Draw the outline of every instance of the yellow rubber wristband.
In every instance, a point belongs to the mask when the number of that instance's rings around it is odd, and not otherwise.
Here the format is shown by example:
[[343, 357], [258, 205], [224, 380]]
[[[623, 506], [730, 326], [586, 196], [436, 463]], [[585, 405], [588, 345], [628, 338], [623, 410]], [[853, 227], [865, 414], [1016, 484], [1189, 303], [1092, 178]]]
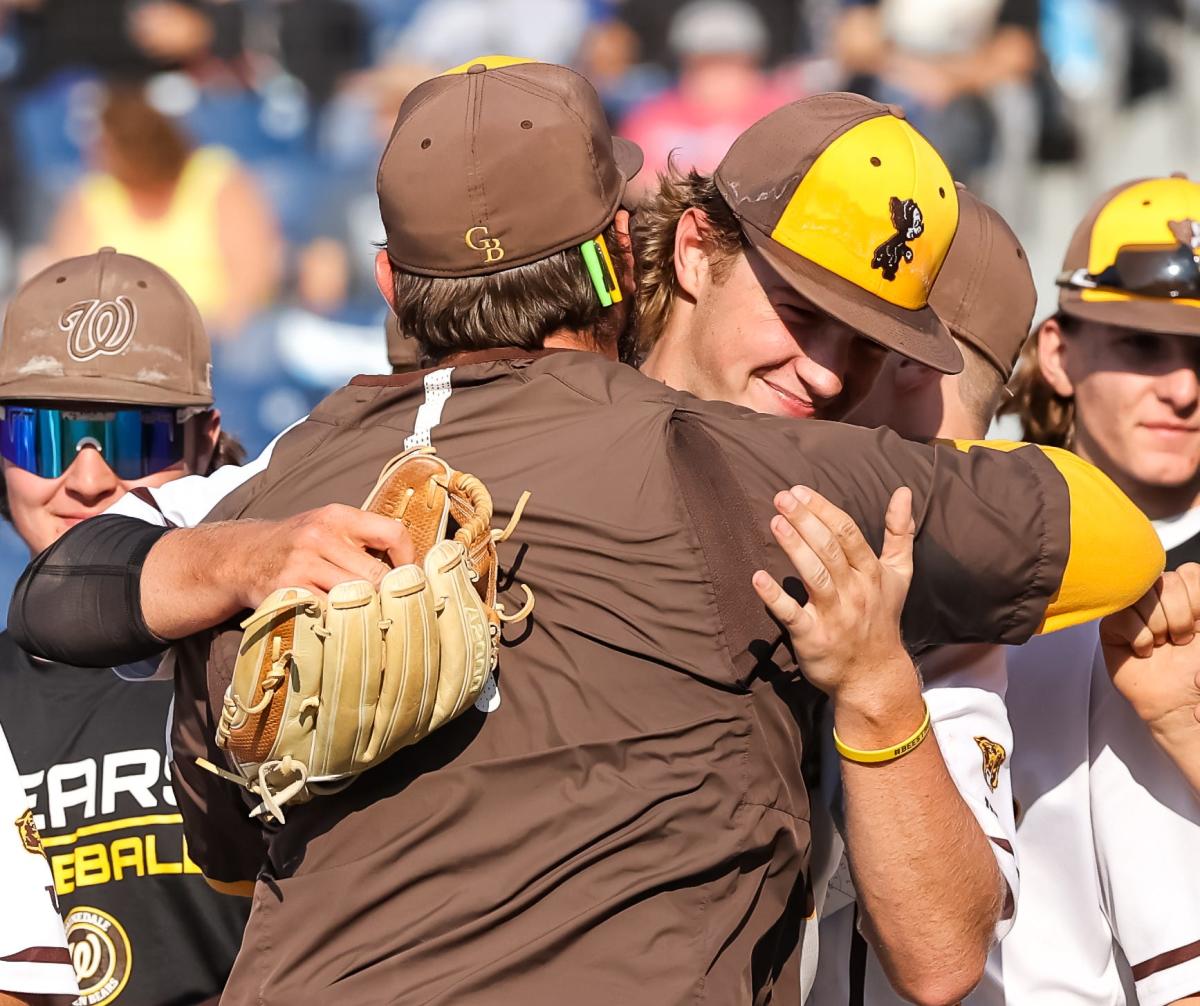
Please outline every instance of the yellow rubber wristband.
[[929, 734], [931, 726], [930, 712], [924, 701], [925, 713], [923, 721], [914, 733], [894, 747], [872, 750], [860, 750], [845, 744], [834, 729], [833, 734], [836, 749], [842, 757], [853, 762], [865, 764], [877, 764], [896, 760], [920, 745]]

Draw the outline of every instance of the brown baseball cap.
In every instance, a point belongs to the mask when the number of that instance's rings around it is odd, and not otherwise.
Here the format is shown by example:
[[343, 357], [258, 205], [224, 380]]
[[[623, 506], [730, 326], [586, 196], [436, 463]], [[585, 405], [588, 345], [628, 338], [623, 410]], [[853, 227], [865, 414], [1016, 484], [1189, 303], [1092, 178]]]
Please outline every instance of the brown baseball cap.
[[483, 56], [421, 83], [403, 102], [378, 170], [377, 189], [391, 263], [411, 273], [440, 277], [479, 276], [532, 262], [596, 236], [611, 222], [621, 204], [626, 184], [642, 166], [642, 153], [634, 144], [612, 136], [596, 90], [581, 76], [565, 67], [504, 56]]
[[95, 254], [59, 261], [28, 281], [16, 293], [7, 307], [0, 344], [0, 400], [60, 400], [185, 407], [212, 405], [210, 343], [195, 305], [173, 277], [148, 261], [104, 247]]
[[927, 301], [958, 224], [957, 195], [948, 169], [931, 145], [903, 119], [903, 110], [848, 93], [826, 93], [789, 103], [750, 126], [734, 143], [714, 174], [716, 185], [739, 220], [746, 238], [790, 285], [820, 309], [893, 351], [948, 374], [962, 370], [961, 353]]
[[1138, 179], [1110, 189], [1094, 203], [1073, 234], [1059, 276], [1059, 309], [1065, 314], [1109, 324], [1168, 334], [1200, 335], [1200, 186], [1179, 173], [1167, 177]]
[[974, 347], [995, 366], [1007, 382], [1030, 330], [1038, 296], [1028, 261], [1020, 242], [999, 213], [957, 183], [959, 220], [956, 234], [929, 298], [930, 305], [954, 336]]

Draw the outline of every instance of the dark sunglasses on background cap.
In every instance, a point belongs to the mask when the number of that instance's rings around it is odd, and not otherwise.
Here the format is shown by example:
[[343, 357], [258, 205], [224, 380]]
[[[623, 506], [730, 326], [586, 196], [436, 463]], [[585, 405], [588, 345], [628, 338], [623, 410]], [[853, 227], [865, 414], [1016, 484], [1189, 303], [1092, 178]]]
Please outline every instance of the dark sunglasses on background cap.
[[0, 455], [15, 465], [44, 478], [59, 478], [73, 462], [80, 451], [88, 447], [95, 448], [118, 477], [124, 480], [138, 479], [166, 469], [180, 462], [184, 455], [184, 425], [194, 409], [115, 407], [109, 409], [80, 407], [62, 408], [5, 404], [0, 406]]
[[1077, 289], [1105, 289], [1152, 297], [1200, 299], [1200, 267], [1191, 247], [1182, 243], [1175, 245], [1133, 245], [1120, 248], [1113, 263], [1100, 272], [1093, 274], [1082, 268], [1060, 273], [1056, 281], [1059, 286]]

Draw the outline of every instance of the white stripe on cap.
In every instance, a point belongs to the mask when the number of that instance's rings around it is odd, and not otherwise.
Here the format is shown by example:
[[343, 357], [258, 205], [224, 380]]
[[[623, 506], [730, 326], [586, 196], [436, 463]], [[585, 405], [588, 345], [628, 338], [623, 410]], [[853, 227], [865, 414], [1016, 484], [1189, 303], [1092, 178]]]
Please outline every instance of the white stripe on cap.
[[431, 431], [440, 421], [443, 408], [452, 392], [451, 377], [453, 367], [429, 372], [424, 379], [425, 399], [419, 408], [416, 417], [414, 432], [404, 440], [405, 449], [431, 445]]

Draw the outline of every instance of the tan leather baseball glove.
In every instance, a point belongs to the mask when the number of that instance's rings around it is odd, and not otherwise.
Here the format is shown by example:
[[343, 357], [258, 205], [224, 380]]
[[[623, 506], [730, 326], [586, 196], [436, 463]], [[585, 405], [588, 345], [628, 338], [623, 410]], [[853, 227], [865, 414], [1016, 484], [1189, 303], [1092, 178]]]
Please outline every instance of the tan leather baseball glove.
[[507, 527], [491, 529], [492, 499], [478, 478], [452, 469], [430, 446], [406, 450], [387, 464], [363, 508], [402, 521], [414, 537], [415, 562], [389, 570], [377, 589], [364, 579], [336, 585], [325, 600], [300, 587], [275, 590], [241, 626], [245, 630], [217, 729], [216, 744], [226, 752], [234, 773], [202, 761], [203, 766], [255, 793], [262, 802], [251, 812], [284, 821], [283, 806], [342, 788], [362, 772], [452, 720], [475, 702], [498, 661], [501, 622], [525, 618], [534, 606], [530, 591], [522, 610], [509, 617], [496, 601], [497, 543], [512, 534], [529, 494], [523, 494]]

